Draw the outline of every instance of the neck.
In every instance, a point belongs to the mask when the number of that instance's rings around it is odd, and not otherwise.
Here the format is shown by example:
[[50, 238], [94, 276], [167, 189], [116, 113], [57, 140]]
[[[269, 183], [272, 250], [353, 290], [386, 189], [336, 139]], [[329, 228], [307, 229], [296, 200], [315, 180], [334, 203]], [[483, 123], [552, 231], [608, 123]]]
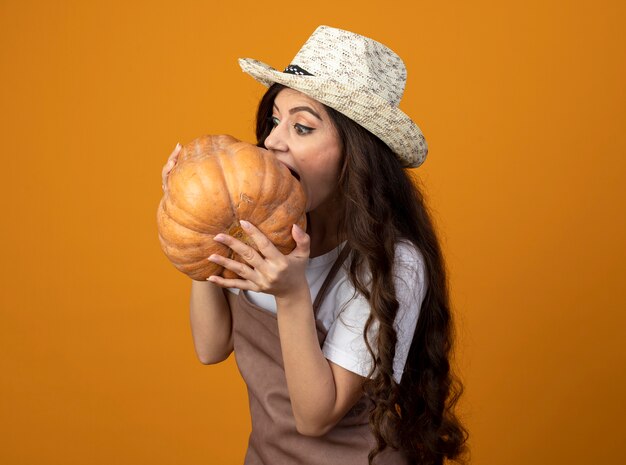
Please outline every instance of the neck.
[[341, 242], [339, 231], [339, 214], [336, 208], [332, 208], [332, 206], [321, 206], [316, 209], [308, 213], [307, 233], [309, 234], [311, 240], [310, 251], [310, 257], [316, 257], [325, 254], [338, 246]]

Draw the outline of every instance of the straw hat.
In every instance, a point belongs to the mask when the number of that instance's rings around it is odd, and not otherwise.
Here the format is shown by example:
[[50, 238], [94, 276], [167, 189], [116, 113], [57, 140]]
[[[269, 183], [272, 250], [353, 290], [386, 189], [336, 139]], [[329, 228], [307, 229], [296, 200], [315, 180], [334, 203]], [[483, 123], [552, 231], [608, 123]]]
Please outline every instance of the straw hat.
[[278, 83], [299, 91], [340, 112], [370, 131], [388, 145], [405, 167], [416, 167], [422, 164], [428, 152], [426, 141], [420, 129], [398, 106], [404, 91], [406, 80], [406, 69], [400, 57], [383, 44], [352, 32], [326, 26], [319, 26], [309, 38], [283, 73], [260, 61], [248, 58], [238, 59], [242, 70], [266, 86]]

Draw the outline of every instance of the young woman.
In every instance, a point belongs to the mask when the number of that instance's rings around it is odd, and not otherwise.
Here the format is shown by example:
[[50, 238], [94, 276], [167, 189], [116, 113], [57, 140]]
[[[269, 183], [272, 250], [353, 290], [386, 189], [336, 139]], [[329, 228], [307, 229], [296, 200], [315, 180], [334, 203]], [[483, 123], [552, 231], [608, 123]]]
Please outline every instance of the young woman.
[[[202, 363], [211, 364], [225, 360], [233, 350], [249, 393], [252, 427], [245, 464], [439, 464], [460, 457], [467, 435], [452, 411], [460, 390], [450, 371], [452, 328], [444, 264], [438, 241], [422, 195], [403, 168], [419, 166], [428, 152], [420, 129], [398, 107], [406, 79], [405, 67], [398, 56], [382, 44], [348, 31], [322, 26], [315, 31], [285, 71], [279, 72], [254, 59], [239, 60], [243, 70], [269, 87], [257, 110], [257, 142], [297, 174], [307, 197], [307, 232], [294, 225], [291, 232], [297, 247], [288, 255], [281, 254], [254, 225], [241, 221], [242, 228], [253, 238], [259, 252], [222, 233], [214, 238], [246, 259], [244, 264], [216, 255], [206, 258], [237, 273], [241, 279], [208, 278], [208, 282], [191, 282], [191, 326], [197, 354]], [[176, 162], [176, 149], [163, 171], [164, 179]]]

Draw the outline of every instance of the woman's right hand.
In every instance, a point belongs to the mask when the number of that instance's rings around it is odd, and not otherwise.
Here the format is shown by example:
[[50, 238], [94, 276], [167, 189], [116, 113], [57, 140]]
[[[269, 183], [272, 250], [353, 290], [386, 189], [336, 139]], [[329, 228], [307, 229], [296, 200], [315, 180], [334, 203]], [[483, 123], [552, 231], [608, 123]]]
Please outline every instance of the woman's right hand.
[[165, 193], [167, 190], [167, 178], [169, 174], [174, 167], [176, 163], [182, 147], [181, 143], [177, 143], [176, 147], [170, 155], [167, 161], [162, 170], [162, 188]]

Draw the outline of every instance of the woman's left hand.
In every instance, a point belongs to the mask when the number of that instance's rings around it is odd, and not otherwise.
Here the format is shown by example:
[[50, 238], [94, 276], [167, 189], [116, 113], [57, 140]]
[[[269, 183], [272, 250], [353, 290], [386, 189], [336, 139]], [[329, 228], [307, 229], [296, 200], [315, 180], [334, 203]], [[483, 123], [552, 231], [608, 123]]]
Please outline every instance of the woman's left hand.
[[207, 259], [239, 275], [243, 279], [227, 279], [217, 276], [210, 276], [208, 280], [222, 287], [236, 288], [271, 294], [277, 297], [285, 297], [290, 293], [296, 293], [309, 285], [306, 280], [305, 271], [310, 252], [310, 237], [300, 228], [294, 224], [292, 228], [292, 236], [296, 243], [295, 249], [288, 255], [282, 254], [266, 236], [255, 226], [243, 220], [239, 223], [248, 236], [252, 238], [259, 251], [226, 234], [219, 234], [214, 237], [215, 240], [229, 247], [243, 259], [245, 264], [216, 254], [212, 255]]

